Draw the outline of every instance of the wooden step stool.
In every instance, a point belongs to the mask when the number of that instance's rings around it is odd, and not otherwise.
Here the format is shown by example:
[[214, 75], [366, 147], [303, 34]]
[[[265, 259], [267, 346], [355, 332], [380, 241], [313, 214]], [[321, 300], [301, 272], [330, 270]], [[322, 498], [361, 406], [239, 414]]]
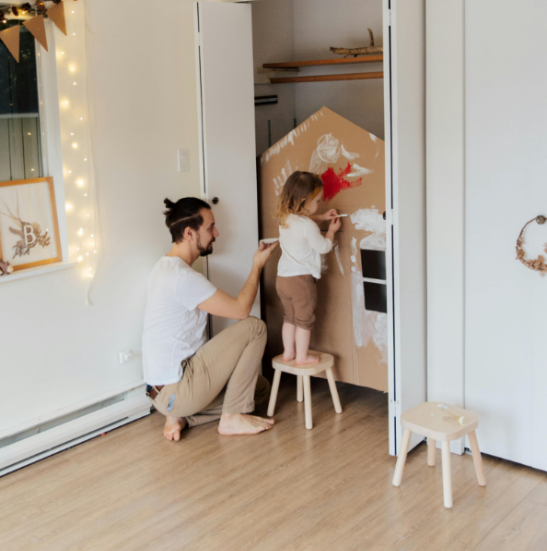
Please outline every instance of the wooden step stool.
[[282, 372], [289, 373], [297, 376], [297, 402], [305, 401], [305, 424], [307, 429], [313, 429], [310, 376], [326, 371], [329, 386], [335, 410], [338, 414], [342, 412], [341, 406], [332, 369], [334, 363], [334, 359], [332, 355], [318, 352], [310, 350], [309, 353], [320, 356], [320, 361], [315, 364], [310, 364], [298, 366], [295, 361], [285, 362], [282, 355], [275, 357], [271, 363], [275, 371], [267, 414], [272, 417], [274, 414], [278, 391]]
[[[478, 426], [478, 416], [473, 412], [454, 406], [450, 406], [437, 402], [426, 402], [404, 412], [401, 416], [401, 423], [404, 430], [400, 449], [393, 480], [393, 486], [400, 486], [412, 431], [428, 438], [428, 446], [427, 461], [429, 466], [435, 466], [436, 441], [441, 440], [444, 502], [445, 508], [451, 508], [453, 504], [451, 478], [450, 449], [450, 441], [458, 439], [468, 434], [477, 478], [480, 486], [486, 486], [486, 480], [481, 456], [475, 431]], [[463, 418], [462, 423], [458, 422], [458, 417]], [[439, 404], [443, 406], [449, 409], [440, 409]], [[455, 413], [455, 416], [451, 415], [450, 410]]]

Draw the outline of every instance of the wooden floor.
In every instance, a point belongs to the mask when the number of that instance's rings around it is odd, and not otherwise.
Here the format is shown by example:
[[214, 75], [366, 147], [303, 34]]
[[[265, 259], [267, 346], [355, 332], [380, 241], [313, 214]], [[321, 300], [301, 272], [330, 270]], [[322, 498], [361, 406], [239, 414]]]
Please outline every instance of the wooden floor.
[[221, 437], [213, 424], [186, 431], [182, 442], [165, 442], [161, 433], [163, 418], [157, 413], [0, 479], [0, 550], [27, 550], [171, 550], [175, 551], [298, 550], [360, 551], [413, 550], [458, 551], [467, 550], [510, 551], [547, 550], [547, 474], [514, 464], [484, 456], [488, 487], [482, 488], [477, 485], [471, 456], [452, 456], [454, 499], [453, 510], [443, 508], [440, 451], [437, 468], [427, 467], [425, 444], [410, 452], [401, 488], [390, 485], [396, 459], [388, 455], [387, 397], [380, 393], [347, 385], [338, 385], [344, 412], [335, 416], [325, 380], [312, 381], [315, 428], [305, 431], [303, 405], [295, 401], [294, 377], [285, 377], [289, 384], [280, 391], [275, 429], [252, 437]]

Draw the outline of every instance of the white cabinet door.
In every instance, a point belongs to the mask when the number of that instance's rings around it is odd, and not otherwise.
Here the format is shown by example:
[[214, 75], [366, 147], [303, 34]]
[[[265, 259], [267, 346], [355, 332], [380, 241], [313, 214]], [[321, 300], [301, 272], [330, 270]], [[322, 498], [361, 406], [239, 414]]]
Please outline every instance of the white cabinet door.
[[[390, 455], [398, 453], [402, 437], [400, 418], [402, 412], [426, 401], [426, 277], [425, 202], [425, 13], [424, 0], [384, 0], [384, 61], [386, 161], [387, 247], [387, 265], [392, 277], [388, 279], [389, 339], [391, 345], [389, 361], [389, 407]], [[410, 447], [417, 445], [423, 438], [413, 435]]]
[[[253, 253], [258, 246], [258, 227], [253, 74], [251, 5], [245, 4], [198, 2], [195, 7], [196, 55], [197, 64], [202, 195], [212, 204], [219, 236], [214, 246], [214, 253], [207, 258], [208, 276], [214, 285], [234, 297], [240, 292], [251, 269]], [[233, 322], [224, 318], [212, 317], [212, 334], [216, 335]], [[251, 315], [261, 316], [258, 296]]]

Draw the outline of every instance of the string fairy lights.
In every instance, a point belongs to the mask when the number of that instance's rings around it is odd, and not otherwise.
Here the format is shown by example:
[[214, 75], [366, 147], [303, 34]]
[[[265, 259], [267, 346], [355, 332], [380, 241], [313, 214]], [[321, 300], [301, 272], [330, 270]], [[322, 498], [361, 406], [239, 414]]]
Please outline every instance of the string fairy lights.
[[60, 120], [65, 198], [69, 251], [69, 260], [78, 262], [78, 271], [86, 283], [86, 304], [91, 305], [90, 293], [93, 280], [96, 274], [99, 247], [95, 199], [96, 199], [89, 122], [89, 106], [88, 101], [85, 8], [83, 1], [71, 3], [71, 9], [65, 9], [67, 35], [55, 30], [56, 48], [57, 81], [59, 94]]

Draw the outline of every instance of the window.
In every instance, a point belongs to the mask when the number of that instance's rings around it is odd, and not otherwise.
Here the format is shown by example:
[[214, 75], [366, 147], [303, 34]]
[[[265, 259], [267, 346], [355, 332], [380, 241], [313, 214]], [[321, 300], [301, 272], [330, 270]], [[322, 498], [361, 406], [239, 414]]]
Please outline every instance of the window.
[[[43, 175], [43, 169], [40, 136], [39, 96], [35, 39], [25, 27], [20, 28], [20, 62], [17, 63], [4, 44], [0, 43], [0, 181], [36, 178]], [[7, 25], [18, 24], [15, 20]]]

